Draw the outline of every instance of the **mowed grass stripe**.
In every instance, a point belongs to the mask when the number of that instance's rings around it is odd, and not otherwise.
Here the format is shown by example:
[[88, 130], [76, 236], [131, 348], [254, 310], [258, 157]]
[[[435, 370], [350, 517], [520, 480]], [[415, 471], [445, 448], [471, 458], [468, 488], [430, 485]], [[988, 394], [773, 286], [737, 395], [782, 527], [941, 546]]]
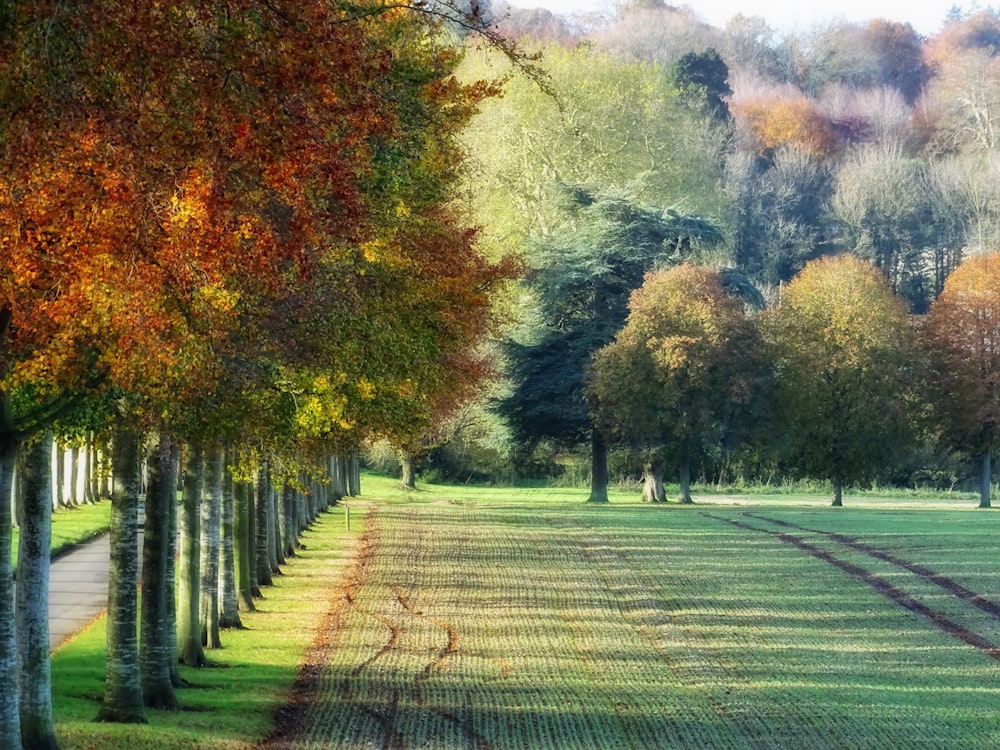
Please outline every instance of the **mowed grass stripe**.
[[[326, 694], [315, 699], [311, 710], [322, 716], [307, 747], [558, 748], [636, 747], [773, 748], [979, 748], [1000, 746], [1000, 725], [995, 708], [1000, 693], [995, 662], [934, 628], [839, 569], [767, 535], [727, 525], [687, 509], [623, 506], [598, 508], [560, 503], [455, 504], [426, 503], [381, 506], [374, 521], [379, 542], [329, 660]], [[734, 509], [713, 507], [712, 513], [738, 515]]]

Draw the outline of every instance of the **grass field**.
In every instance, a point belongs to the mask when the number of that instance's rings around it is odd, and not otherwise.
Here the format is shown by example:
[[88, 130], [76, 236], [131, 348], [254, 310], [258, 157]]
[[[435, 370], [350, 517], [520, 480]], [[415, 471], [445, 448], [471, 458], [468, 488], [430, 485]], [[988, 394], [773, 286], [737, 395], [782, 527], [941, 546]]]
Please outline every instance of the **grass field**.
[[[109, 728], [89, 724], [100, 692], [100, 633], [87, 633], [55, 656], [57, 722], [63, 748], [248, 748], [270, 730], [273, 707], [286, 700], [293, 672], [289, 659], [308, 663], [268, 748], [734, 748], [1000, 748], [1000, 575], [998, 515], [976, 510], [968, 498], [848, 497], [846, 509], [830, 509], [826, 496], [762, 495], [703, 498], [693, 506], [646, 506], [619, 494], [606, 506], [586, 505], [579, 490], [503, 490], [434, 487], [404, 496], [388, 481], [368, 477], [363, 486], [370, 513], [353, 562], [344, 553], [351, 543], [340, 516], [328, 516], [310, 535], [309, 548], [245, 633], [233, 633], [219, 657], [231, 666], [190, 675], [203, 688], [180, 693], [188, 710], [172, 715], [152, 714], [149, 728]], [[294, 648], [276, 651], [290, 627], [296, 631]], [[321, 620], [323, 625], [307, 656], [302, 656]]]
[[297, 721], [301, 747], [483, 748], [1000, 748], [1000, 563], [996, 558], [996, 517], [948, 500], [925, 500], [853, 499], [854, 508], [829, 509], [824, 498], [719, 500], [690, 507], [619, 504], [597, 507], [539, 495], [533, 499], [433, 488], [404, 503], [378, 505], [355, 581], [342, 602], [325, 652], [330, 666], [311, 683], [316, 695]]

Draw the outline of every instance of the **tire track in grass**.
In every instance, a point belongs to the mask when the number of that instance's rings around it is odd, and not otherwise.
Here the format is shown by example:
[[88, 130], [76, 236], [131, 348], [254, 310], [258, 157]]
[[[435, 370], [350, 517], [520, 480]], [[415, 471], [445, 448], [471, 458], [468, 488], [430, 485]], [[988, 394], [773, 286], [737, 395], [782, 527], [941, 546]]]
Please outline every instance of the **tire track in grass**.
[[441, 707], [432, 705], [426, 696], [424, 686], [434, 673], [441, 671], [446, 661], [458, 652], [460, 636], [456, 628], [450, 624], [436, 618], [415, 607], [399, 586], [392, 586], [400, 606], [414, 617], [422, 618], [445, 631], [447, 639], [446, 645], [438, 651], [434, 659], [429, 662], [417, 678], [414, 685], [415, 696], [419, 705], [456, 725], [462, 733], [471, 750], [493, 750], [488, 740], [478, 733], [467, 719], [457, 716]]
[[1000, 620], [1000, 605], [983, 594], [969, 589], [956, 581], [925, 566], [905, 559], [863, 542], [852, 536], [807, 527], [784, 520], [747, 512], [744, 516], [775, 524], [782, 527], [823, 536], [850, 548], [859, 551], [872, 557], [902, 568], [923, 579], [931, 582], [960, 599], [988, 614], [995, 619]]
[[822, 561], [829, 563], [856, 578], [865, 582], [882, 595], [908, 610], [925, 618], [942, 631], [980, 650], [991, 658], [1000, 661], [1000, 647], [985, 638], [923, 603], [877, 574], [853, 563], [845, 561], [797, 536], [788, 533], [759, 528], [747, 523], [703, 512], [704, 516], [745, 530], [768, 535], [783, 542], [791, 545]]
[[[355, 560], [337, 589], [331, 605], [317, 629], [317, 636], [293, 685], [288, 702], [278, 712], [275, 718], [275, 728], [260, 746], [260, 750], [290, 750], [308, 739], [315, 730], [316, 717], [311, 714], [314, 702], [325, 693], [324, 674], [350, 610], [365, 612], [356, 603], [356, 591], [367, 581], [378, 544], [376, 534], [370, 530], [363, 534], [357, 543]], [[366, 716], [377, 724], [383, 750], [404, 750], [392, 733], [391, 708], [388, 716], [351, 697], [350, 679], [345, 679], [336, 692], [341, 698], [357, 708]], [[351, 674], [352, 678], [375, 662], [389, 650], [394, 639], [398, 639], [398, 634], [391, 629], [390, 641]], [[392, 700], [392, 706], [399, 700], [397, 696]]]

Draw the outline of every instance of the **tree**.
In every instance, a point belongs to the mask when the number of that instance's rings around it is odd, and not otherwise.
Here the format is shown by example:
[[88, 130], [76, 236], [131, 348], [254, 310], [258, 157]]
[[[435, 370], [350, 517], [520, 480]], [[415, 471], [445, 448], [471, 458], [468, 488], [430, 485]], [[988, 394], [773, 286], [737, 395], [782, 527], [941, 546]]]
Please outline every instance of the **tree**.
[[567, 447], [590, 441], [592, 472], [591, 501], [607, 501], [606, 443], [600, 429], [592, 423], [586, 407], [584, 376], [591, 355], [612, 339], [625, 322], [629, 294], [641, 285], [644, 273], [657, 264], [665, 266], [693, 256], [701, 246], [712, 246], [722, 238], [715, 225], [695, 217], [639, 206], [621, 194], [582, 187], [564, 186], [565, 220], [558, 230], [537, 239], [526, 281], [532, 297], [528, 305], [535, 310], [535, 320], [508, 347], [513, 392], [499, 404], [500, 413], [508, 420], [518, 441], [531, 447], [545, 437]]
[[643, 285], [631, 294], [628, 321], [612, 342], [595, 353], [590, 367], [589, 390], [598, 424], [605, 433], [648, 454], [646, 498], [662, 501], [661, 461], [665, 458], [680, 468], [680, 502], [691, 502], [690, 483], [692, 462], [732, 446], [746, 430], [753, 403], [766, 397], [759, 386], [765, 381], [757, 331], [744, 314], [744, 302], [727, 290], [722, 272], [686, 263], [665, 271], [647, 273]]
[[945, 445], [979, 457], [981, 462], [980, 507], [991, 507], [991, 457], [1000, 435], [996, 427], [1000, 421], [1000, 282], [1000, 253], [969, 257], [949, 276], [941, 294], [932, 305], [922, 333], [927, 363], [926, 396], [932, 408], [933, 420]]
[[877, 269], [852, 255], [843, 255], [812, 260], [784, 290], [776, 306], [762, 314], [762, 324], [777, 374], [778, 454], [794, 473], [831, 480], [834, 491], [834, 505], [841, 505], [844, 484], [869, 480], [906, 448], [911, 438], [912, 349], [910, 327], [904, 305], [894, 295]]
[[832, 204], [835, 214], [847, 229], [849, 241], [855, 252], [875, 265], [888, 279], [892, 289], [907, 299], [916, 311], [926, 310], [928, 291], [922, 262], [925, 248], [935, 240], [932, 186], [927, 181], [924, 165], [919, 161], [906, 155], [896, 146], [875, 145], [854, 150], [836, 175], [836, 190]]
[[137, 624], [138, 553], [137, 549], [140, 451], [138, 434], [132, 430], [120, 430], [112, 440], [113, 483], [110, 533], [111, 555], [108, 592], [107, 660], [104, 697], [96, 720], [123, 723], [147, 723], [139, 667]]

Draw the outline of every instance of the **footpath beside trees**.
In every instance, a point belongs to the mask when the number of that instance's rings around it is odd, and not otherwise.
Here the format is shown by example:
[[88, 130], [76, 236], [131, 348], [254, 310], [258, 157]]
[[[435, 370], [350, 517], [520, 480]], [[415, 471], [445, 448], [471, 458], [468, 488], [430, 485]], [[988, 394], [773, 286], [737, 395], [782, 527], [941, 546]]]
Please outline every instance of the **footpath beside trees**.
[[925, 396], [932, 409], [933, 422], [943, 443], [951, 448], [966, 452], [980, 458], [980, 508], [991, 507], [991, 457], [998, 444], [1000, 417], [1000, 253], [970, 257], [947, 278], [942, 293], [932, 305], [922, 333], [927, 369]]
[[904, 305], [891, 291], [884, 277], [873, 266], [848, 254], [811, 261], [783, 290], [777, 305], [762, 316], [763, 329], [777, 374], [777, 453], [784, 469], [801, 475], [826, 479], [833, 483], [835, 507], [841, 505], [844, 484], [869, 480], [908, 446], [912, 433], [911, 409], [914, 384], [912, 332]]

